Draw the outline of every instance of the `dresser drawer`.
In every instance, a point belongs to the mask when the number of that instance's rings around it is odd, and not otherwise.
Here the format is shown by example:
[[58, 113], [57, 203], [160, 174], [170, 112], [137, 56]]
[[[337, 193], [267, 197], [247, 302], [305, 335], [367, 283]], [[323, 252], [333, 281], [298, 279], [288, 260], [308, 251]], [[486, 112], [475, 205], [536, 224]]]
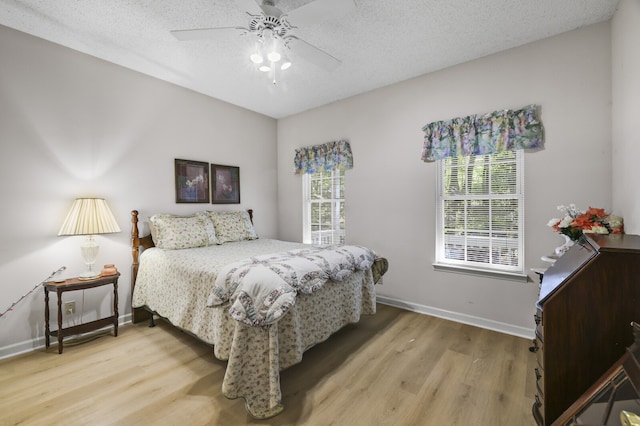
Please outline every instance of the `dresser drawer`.
[[538, 395], [535, 396], [535, 401], [532, 408], [533, 417], [538, 425], [545, 425], [544, 408], [544, 399]]
[[535, 353], [536, 353], [536, 359], [539, 366], [541, 370], [544, 370], [544, 344], [536, 335], [535, 346], [537, 349]]
[[540, 396], [544, 397], [544, 374], [543, 370], [539, 367], [534, 368], [534, 372], [536, 379], [536, 385], [538, 393]]
[[534, 315], [534, 320], [536, 325], [535, 332], [537, 336], [539, 336], [540, 340], [544, 340], [543, 327], [543, 313], [541, 309], [537, 309], [536, 313]]

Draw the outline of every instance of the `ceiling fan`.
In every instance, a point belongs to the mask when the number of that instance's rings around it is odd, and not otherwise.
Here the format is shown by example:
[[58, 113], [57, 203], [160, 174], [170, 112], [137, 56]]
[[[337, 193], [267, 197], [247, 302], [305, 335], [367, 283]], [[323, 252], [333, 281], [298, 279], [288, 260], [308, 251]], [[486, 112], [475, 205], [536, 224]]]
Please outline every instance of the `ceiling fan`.
[[276, 63], [280, 69], [287, 69], [291, 64], [287, 56], [287, 51], [295, 51], [295, 54], [326, 70], [331, 71], [340, 65], [341, 61], [330, 54], [311, 44], [297, 37], [293, 32], [300, 26], [306, 26], [316, 24], [325, 20], [338, 18], [347, 14], [356, 8], [355, 0], [315, 0], [295, 9], [285, 13], [275, 6], [278, 0], [264, 0], [259, 4], [254, 0], [234, 0], [237, 6], [249, 15], [249, 22], [247, 27], [238, 26], [175, 30], [169, 32], [179, 40], [213, 39], [227, 36], [231, 33], [254, 36], [256, 44], [250, 59], [259, 66], [260, 70], [267, 72], [275, 69]]

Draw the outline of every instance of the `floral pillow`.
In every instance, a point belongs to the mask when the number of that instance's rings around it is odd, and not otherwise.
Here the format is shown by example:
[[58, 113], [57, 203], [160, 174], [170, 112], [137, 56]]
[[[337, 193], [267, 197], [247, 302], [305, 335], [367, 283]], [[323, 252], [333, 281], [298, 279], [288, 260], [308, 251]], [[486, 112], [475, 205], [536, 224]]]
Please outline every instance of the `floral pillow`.
[[219, 212], [208, 211], [206, 212], [214, 226], [217, 240], [217, 244], [222, 244], [226, 242], [248, 240], [253, 240], [258, 238], [249, 215], [247, 211]]
[[216, 244], [217, 242], [215, 230], [211, 221], [201, 215], [191, 216], [176, 216], [168, 214], [154, 214], [149, 220], [153, 240], [156, 247], [164, 249], [181, 249], [201, 247]]

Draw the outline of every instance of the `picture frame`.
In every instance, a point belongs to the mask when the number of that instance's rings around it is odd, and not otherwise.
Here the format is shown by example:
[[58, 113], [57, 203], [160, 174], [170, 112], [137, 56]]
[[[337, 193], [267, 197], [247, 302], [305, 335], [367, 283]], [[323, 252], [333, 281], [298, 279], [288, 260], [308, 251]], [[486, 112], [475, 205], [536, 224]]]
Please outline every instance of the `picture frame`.
[[175, 159], [175, 177], [176, 203], [210, 203], [210, 198], [209, 163], [197, 161], [180, 159]]
[[212, 191], [212, 204], [240, 204], [240, 174], [239, 167], [211, 164], [211, 177], [212, 181], [211, 185]]

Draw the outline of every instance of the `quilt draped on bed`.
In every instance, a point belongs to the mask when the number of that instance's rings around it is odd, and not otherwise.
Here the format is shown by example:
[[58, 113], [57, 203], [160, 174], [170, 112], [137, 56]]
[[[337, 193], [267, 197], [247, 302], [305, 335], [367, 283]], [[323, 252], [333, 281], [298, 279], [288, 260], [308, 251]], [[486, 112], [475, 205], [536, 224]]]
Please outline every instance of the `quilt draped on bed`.
[[372, 269], [355, 270], [341, 282], [329, 280], [309, 294], [297, 294], [296, 301], [278, 321], [264, 327], [252, 327], [233, 319], [229, 314], [231, 303], [227, 302], [215, 307], [207, 307], [207, 300], [213, 291], [216, 279], [222, 268], [230, 264], [245, 261], [247, 258], [309, 248], [301, 244], [264, 239], [193, 249], [175, 250], [148, 249], [142, 255], [132, 302], [133, 307], [146, 306], [175, 325], [192, 333], [213, 346], [215, 357], [228, 362], [222, 386], [223, 394], [229, 398], [243, 398], [248, 412], [256, 418], [269, 418], [283, 410], [279, 372], [301, 361], [304, 351], [327, 338], [347, 324], [359, 321], [361, 315], [375, 314], [375, 293]]
[[231, 302], [230, 313], [231, 317], [250, 326], [266, 326], [279, 320], [295, 303], [297, 294], [310, 294], [316, 292], [330, 280], [342, 282], [357, 270], [366, 270], [372, 267], [375, 255], [371, 250], [360, 246], [341, 245], [337, 246], [318, 246], [267, 255], [256, 256], [225, 266], [218, 272], [214, 289], [208, 299], [208, 306], [217, 306]]

